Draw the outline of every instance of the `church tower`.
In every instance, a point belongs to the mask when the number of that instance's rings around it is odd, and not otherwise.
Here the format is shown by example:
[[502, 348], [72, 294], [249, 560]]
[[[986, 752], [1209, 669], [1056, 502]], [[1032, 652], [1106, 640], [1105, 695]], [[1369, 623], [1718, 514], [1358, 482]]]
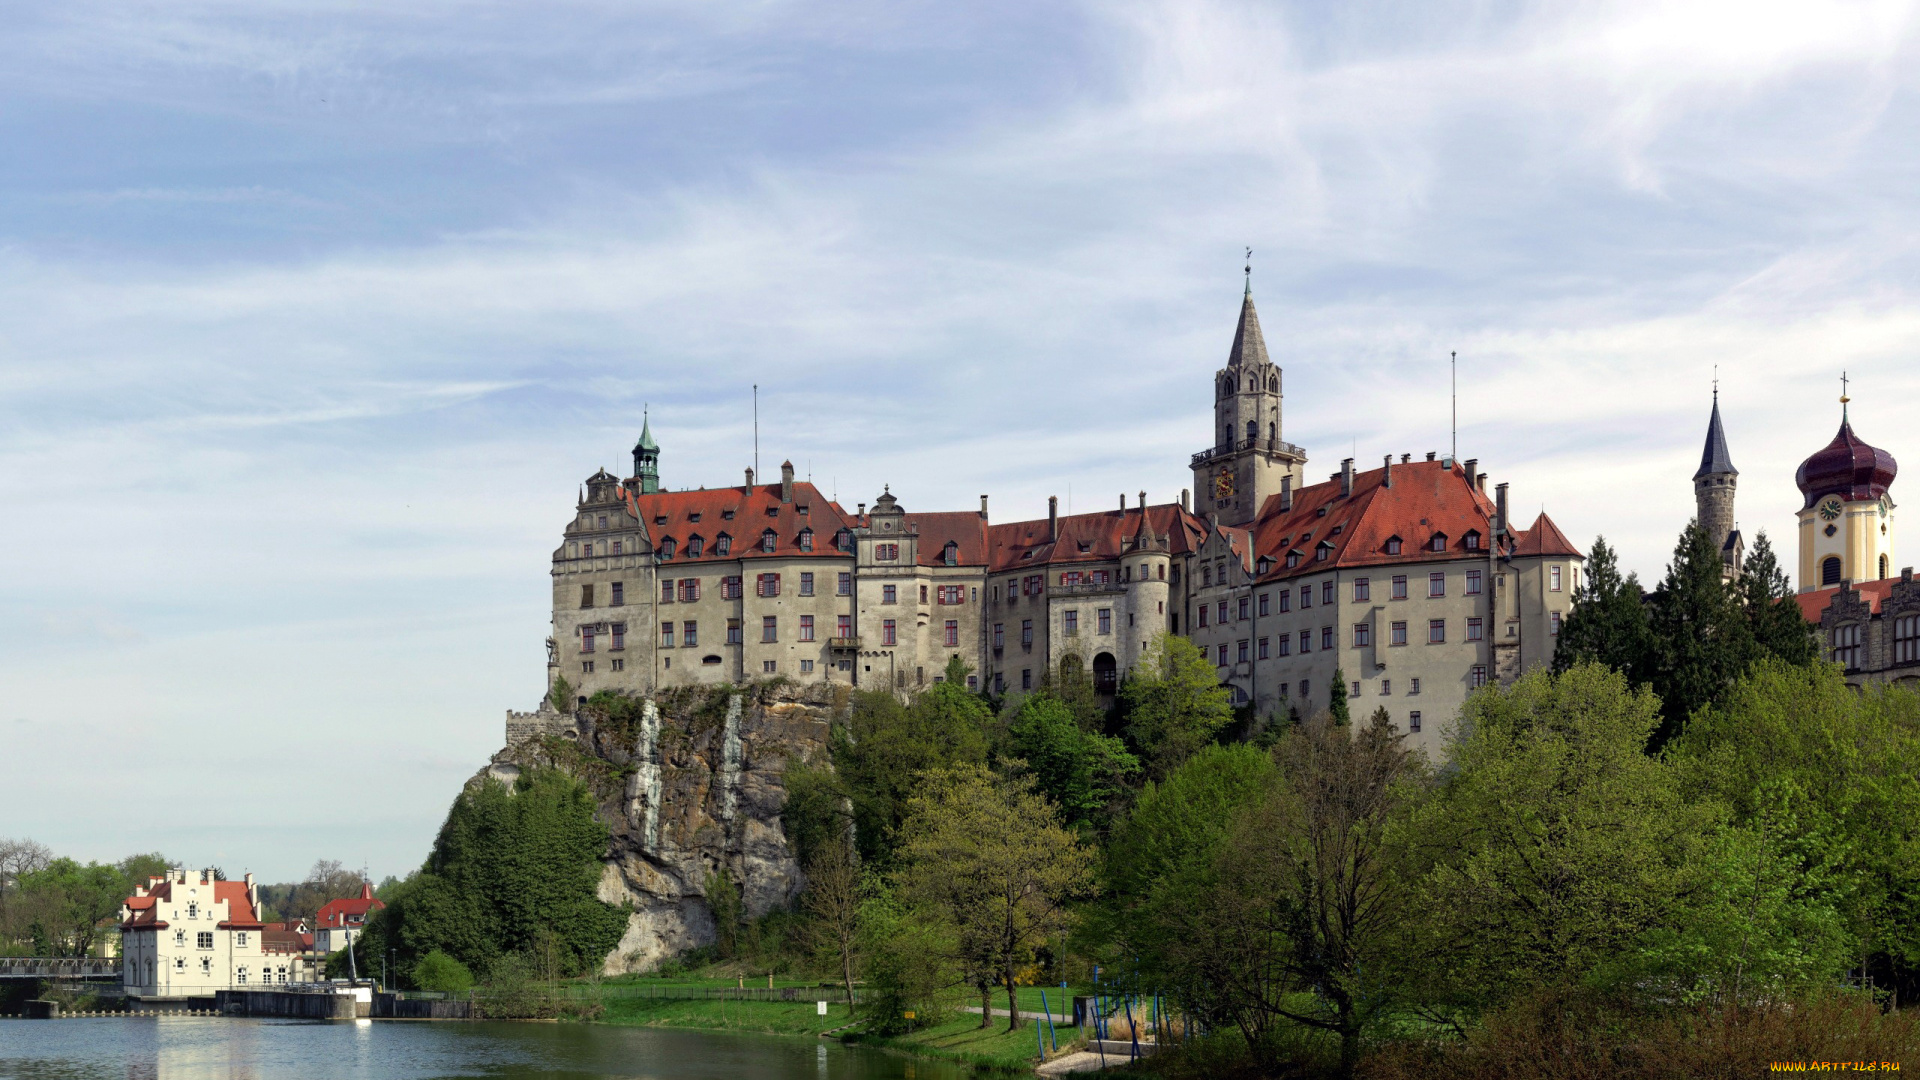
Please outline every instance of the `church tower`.
[[1250, 278], [1227, 365], [1214, 375], [1214, 447], [1194, 455], [1191, 462], [1197, 496], [1195, 509], [1204, 515], [1215, 514], [1222, 525], [1241, 526], [1254, 522], [1265, 500], [1280, 491], [1283, 477], [1290, 477], [1298, 487], [1306, 457], [1303, 449], [1281, 440], [1281, 371], [1269, 358], [1250, 290]]
[[659, 492], [658, 461], [660, 449], [650, 433], [650, 423], [643, 412], [643, 430], [633, 451], [634, 471], [632, 486], [641, 494], [650, 494]]
[[1701, 463], [1693, 479], [1696, 495], [1697, 519], [1720, 552], [1723, 563], [1723, 576], [1732, 577], [1740, 574], [1744, 561], [1744, 542], [1736, 527], [1735, 500], [1738, 472], [1731, 463], [1718, 406], [1716, 385], [1709, 425]]
[[1891, 455], [1860, 440], [1851, 429], [1846, 407], [1849, 398], [1842, 394], [1843, 421], [1833, 441], [1802, 463], [1795, 480], [1805, 499], [1799, 515], [1799, 591], [1805, 592], [1851, 582], [1874, 581], [1892, 576], [1892, 502], [1888, 491], [1898, 469]]

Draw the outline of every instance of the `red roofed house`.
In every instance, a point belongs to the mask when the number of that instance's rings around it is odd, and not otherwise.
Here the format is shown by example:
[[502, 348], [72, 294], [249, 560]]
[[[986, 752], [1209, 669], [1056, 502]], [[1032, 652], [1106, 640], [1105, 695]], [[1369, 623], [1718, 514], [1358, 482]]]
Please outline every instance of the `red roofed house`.
[[315, 944], [320, 953], [331, 954], [347, 947], [362, 932], [367, 917], [374, 911], [385, 908], [384, 902], [373, 897], [370, 883], [364, 882], [360, 897], [335, 899], [322, 906], [315, 919]]
[[155, 877], [124, 901], [120, 914], [125, 993], [138, 998], [172, 998], [207, 995], [219, 990], [301, 980], [301, 972], [273, 962], [265, 950], [265, 925], [258, 920], [258, 895], [251, 873], [242, 882], [217, 881], [213, 872], [171, 869], [165, 877]]

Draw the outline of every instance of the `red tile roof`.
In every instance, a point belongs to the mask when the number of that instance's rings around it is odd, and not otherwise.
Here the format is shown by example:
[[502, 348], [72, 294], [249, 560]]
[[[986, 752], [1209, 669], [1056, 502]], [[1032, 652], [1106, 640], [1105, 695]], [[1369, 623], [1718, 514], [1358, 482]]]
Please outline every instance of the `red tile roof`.
[[[150, 878], [148, 895], [128, 897], [122, 902], [129, 910], [129, 916], [121, 925], [123, 929], [163, 929], [169, 924], [159, 919], [159, 901], [173, 903], [172, 890], [178, 883], [163, 877]], [[221, 929], [261, 929], [263, 925], [258, 920], [245, 882], [217, 881], [211, 883], [213, 894], [210, 904], [224, 902], [228, 905], [228, 918], [216, 925]], [[194, 881], [196, 887], [207, 883]]]
[[[1330, 568], [1455, 559], [1486, 553], [1493, 531], [1494, 503], [1469, 483], [1462, 468], [1435, 461], [1396, 463], [1392, 468], [1392, 487], [1387, 487], [1385, 469], [1355, 473], [1352, 494], [1343, 497], [1339, 480], [1304, 487], [1294, 494], [1291, 510], [1281, 511], [1279, 495], [1269, 498], [1255, 527], [1257, 554], [1275, 560], [1266, 580], [1317, 573]], [[1299, 566], [1289, 569], [1285, 559], [1289, 551], [1301, 552]], [[1388, 540], [1397, 537], [1401, 542], [1399, 554], [1387, 554]], [[1478, 533], [1479, 549], [1466, 548], [1467, 534]], [[1444, 547], [1437, 551], [1430, 546], [1435, 535], [1444, 536]], [[1329, 550], [1326, 559], [1314, 558], [1323, 544]], [[1546, 522], [1553, 536], [1559, 532]]]
[[[1871, 614], [1879, 614], [1892, 589], [1901, 579], [1895, 576], [1872, 581], [1854, 583], [1850, 587], [1859, 593], [1862, 600], [1867, 603]], [[1795, 599], [1799, 604], [1804, 615], [1811, 622], [1818, 623], [1822, 615], [1839, 592], [1840, 586], [1835, 586], [1796, 594]]]
[[[676, 548], [669, 565], [777, 557], [846, 557], [832, 546], [839, 529], [853, 525], [853, 517], [807, 482], [795, 482], [791, 503], [782, 503], [780, 484], [698, 490], [637, 494], [621, 489], [620, 501], [639, 518], [656, 550], [670, 537]], [[697, 535], [703, 539], [703, 555], [690, 559], [685, 553], [688, 540]], [[716, 538], [723, 532], [731, 536], [731, 549], [725, 556], [716, 553]], [[762, 551], [762, 535], [771, 528], [777, 540], [773, 552]], [[812, 529], [812, 552], [802, 551], [798, 542], [801, 531]]]
[[905, 515], [906, 527], [918, 533], [918, 564], [925, 566], [944, 565], [943, 556], [946, 545], [950, 542], [955, 544], [956, 565], [979, 566], [987, 563], [988, 543], [987, 521], [976, 512], [953, 512], [909, 513]]
[[[992, 525], [988, 530], [989, 572], [1000, 573], [1053, 564], [1115, 560], [1125, 553], [1141, 523], [1142, 512], [1138, 509], [1114, 510], [1059, 517], [1059, 543], [1048, 540], [1049, 521], [1044, 519]], [[1169, 552], [1176, 555], [1190, 552], [1201, 546], [1204, 524], [1175, 502], [1147, 507], [1145, 519], [1158, 537], [1170, 540]]]
[[[363, 883], [362, 895], [357, 898], [337, 899], [330, 901], [319, 910], [315, 922], [316, 927], [343, 927], [359, 925], [370, 911], [384, 908], [384, 902], [373, 897], [370, 883]], [[357, 920], [349, 922], [348, 916], [359, 916]]]
[[1514, 556], [1538, 556], [1583, 557], [1583, 553], [1575, 546], [1546, 514], [1542, 511], [1531, 529], [1517, 531], [1513, 551]]

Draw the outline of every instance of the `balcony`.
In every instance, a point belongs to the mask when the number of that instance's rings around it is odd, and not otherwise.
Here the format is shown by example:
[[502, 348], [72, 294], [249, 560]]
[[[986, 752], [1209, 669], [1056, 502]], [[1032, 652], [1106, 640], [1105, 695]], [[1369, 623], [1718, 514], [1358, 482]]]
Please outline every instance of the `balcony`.
[[860, 644], [860, 638], [856, 637], [833, 637], [828, 639], [828, 646], [830, 651], [845, 651], [850, 652], [859, 650]]
[[1240, 440], [1230, 445], [1216, 447], [1193, 455], [1191, 461], [1192, 468], [1199, 468], [1213, 461], [1238, 453], [1256, 450], [1287, 457], [1304, 460], [1306, 456], [1304, 449], [1296, 445], [1277, 439], [1253, 438]]
[[1117, 581], [1106, 584], [1083, 583], [1071, 585], [1057, 585], [1052, 588], [1052, 595], [1057, 597], [1064, 596], [1112, 595], [1125, 593], [1125, 584]]

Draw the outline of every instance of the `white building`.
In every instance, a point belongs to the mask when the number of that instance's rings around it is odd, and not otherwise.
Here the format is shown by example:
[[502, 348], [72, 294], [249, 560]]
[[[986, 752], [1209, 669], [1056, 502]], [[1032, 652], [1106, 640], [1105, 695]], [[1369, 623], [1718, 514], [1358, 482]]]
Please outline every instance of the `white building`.
[[155, 877], [122, 904], [120, 925], [123, 957], [123, 985], [128, 995], [143, 998], [172, 998], [209, 995], [217, 990], [256, 987], [303, 980], [302, 964], [284, 954], [271, 954], [266, 950], [265, 927], [258, 919], [258, 890], [250, 873], [241, 882], [219, 881], [210, 870], [192, 872], [176, 868], [163, 877]]

